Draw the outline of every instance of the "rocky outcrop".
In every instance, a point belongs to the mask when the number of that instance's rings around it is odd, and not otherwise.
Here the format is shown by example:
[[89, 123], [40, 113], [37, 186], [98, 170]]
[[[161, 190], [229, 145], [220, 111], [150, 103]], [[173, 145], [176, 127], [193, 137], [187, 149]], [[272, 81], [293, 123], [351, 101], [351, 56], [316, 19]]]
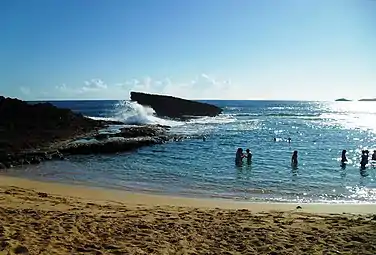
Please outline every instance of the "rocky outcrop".
[[[130, 126], [126, 126], [121, 122], [93, 120], [72, 112], [71, 110], [58, 108], [48, 103], [29, 104], [20, 100], [0, 97], [0, 170], [10, 168], [15, 166], [31, 164], [37, 164], [46, 160], [63, 160], [67, 156], [74, 154], [84, 154], [113, 153], [131, 151], [146, 146], [163, 143], [169, 141], [181, 141], [187, 137], [178, 136], [168, 133], [169, 127], [160, 125]], [[106, 126], [122, 124], [116, 133], [105, 133], [110, 131], [106, 129]]]
[[199, 116], [215, 116], [221, 113], [222, 109], [214, 105], [174, 97], [170, 96], [149, 94], [138, 92], [131, 92], [131, 100], [145, 106], [149, 106], [153, 108], [158, 116], [174, 118], [179, 119], [188, 119], [192, 117]]
[[18, 153], [6, 153], [0, 154], [0, 169], [5, 169], [10, 168], [16, 166], [34, 164], [38, 164], [44, 161], [49, 160], [63, 160], [65, 159], [63, 154], [57, 150], [43, 151], [36, 150], [34, 151], [26, 151]]
[[112, 122], [98, 121], [86, 118], [80, 114], [73, 113], [71, 110], [58, 108], [49, 103], [42, 103], [30, 104], [17, 99], [0, 97], [0, 168], [9, 167], [26, 164], [39, 163], [40, 161], [64, 157], [57, 151], [51, 151], [51, 145], [65, 140], [70, 139], [102, 129], [111, 124], [121, 124], [116, 122]]
[[91, 138], [89, 138], [85, 141], [80, 140], [68, 142], [63, 144], [58, 147], [58, 150], [65, 155], [76, 155], [95, 154], [114, 153], [132, 151], [145, 146], [160, 144], [170, 141], [178, 142], [187, 139], [197, 138], [202, 139], [202, 136], [191, 137], [173, 134], [165, 132], [170, 128], [166, 126], [154, 125], [146, 125], [144, 126], [120, 128], [120, 132], [108, 134], [104, 133], [98, 134]]
[[99, 133], [87, 139], [86, 141], [81, 139], [77, 141], [72, 141], [61, 144], [58, 148], [59, 151], [66, 155], [94, 154], [103, 153], [113, 153], [131, 151], [140, 148], [140, 147], [163, 143], [169, 140], [169, 136], [165, 132], [169, 127], [157, 125], [147, 125], [143, 126], [120, 128], [118, 133]]
[[83, 134], [104, 127], [106, 123], [96, 121], [75, 113], [68, 109], [61, 109], [56, 107], [49, 103], [29, 104], [21, 100], [8, 98], [0, 97], [0, 151], [15, 152], [19, 152], [25, 150], [34, 149], [51, 143]]
[[142, 126], [135, 126], [120, 128], [118, 133], [100, 133], [95, 135], [94, 138], [98, 140], [102, 140], [107, 139], [114, 137], [130, 138], [143, 137], [155, 137], [162, 136], [164, 135], [166, 130], [167, 130], [171, 127], [168, 126], [156, 125], [146, 125]]
[[164, 143], [166, 141], [157, 137], [136, 137], [134, 138], [130, 138], [110, 139], [102, 141], [94, 141], [83, 143], [71, 143], [61, 147], [59, 151], [66, 155], [77, 155], [98, 154], [102, 154], [123, 152], [132, 151], [142, 147], [147, 146]]

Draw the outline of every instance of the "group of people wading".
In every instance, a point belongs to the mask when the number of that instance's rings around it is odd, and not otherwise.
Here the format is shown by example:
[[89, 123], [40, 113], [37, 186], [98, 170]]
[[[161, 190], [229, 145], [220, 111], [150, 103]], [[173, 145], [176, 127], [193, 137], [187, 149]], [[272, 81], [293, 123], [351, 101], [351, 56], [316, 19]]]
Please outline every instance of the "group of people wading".
[[[360, 164], [360, 168], [364, 170], [368, 164], [369, 162], [369, 151], [367, 150], [362, 150], [362, 152]], [[342, 151], [341, 161], [341, 165], [344, 166], [348, 161], [346, 155], [347, 151], [345, 150]], [[372, 161], [376, 161], [376, 150], [374, 150], [372, 155], [371, 158]]]
[[250, 165], [252, 161], [252, 154], [249, 149], [246, 149], [246, 153], [244, 155], [242, 148], [238, 148], [236, 153], [235, 160], [235, 164], [236, 166], [241, 167], [243, 164], [243, 158], [246, 158], [247, 160], [247, 164]]
[[[243, 153], [243, 149], [242, 148], [238, 148], [236, 153], [235, 160], [235, 164], [237, 167], [241, 167], [243, 164], [243, 160], [245, 157], [247, 161], [247, 165], [250, 165], [252, 162], [252, 154], [250, 150], [248, 149], [246, 149], [246, 153]], [[293, 167], [297, 167], [298, 163], [298, 151], [294, 151], [291, 159], [291, 163]]]
[[[249, 149], [246, 149], [246, 153], [243, 153], [243, 149], [242, 148], [238, 148], [236, 153], [235, 160], [235, 165], [240, 168], [243, 164], [243, 159], [246, 158], [247, 160], [247, 164], [250, 165], [252, 161], [252, 154]], [[365, 169], [369, 162], [369, 151], [367, 150], [362, 150], [361, 160], [360, 164], [360, 168], [363, 170]], [[295, 150], [292, 155], [291, 160], [291, 164], [294, 168], [298, 166], [298, 151]], [[341, 159], [341, 166], [345, 166], [348, 161], [346, 155], [347, 151], [343, 149]], [[374, 150], [372, 155], [371, 158], [372, 161], [376, 162], [376, 150]]]

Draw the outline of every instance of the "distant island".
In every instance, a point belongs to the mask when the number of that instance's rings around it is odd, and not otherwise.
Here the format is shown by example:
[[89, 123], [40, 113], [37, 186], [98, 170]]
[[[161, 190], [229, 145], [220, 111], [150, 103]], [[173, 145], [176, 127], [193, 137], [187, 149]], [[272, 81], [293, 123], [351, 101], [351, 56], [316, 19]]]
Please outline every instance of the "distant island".
[[[358, 101], [371, 102], [376, 102], [376, 98], [367, 98], [363, 99], [359, 99]], [[341, 102], [354, 101], [349, 99], [344, 98], [340, 98], [335, 100], [337, 102]]]
[[336, 101], [353, 101], [345, 98], [340, 98], [335, 100]]
[[370, 99], [361, 99], [358, 101], [376, 101], [376, 98], [372, 98]]

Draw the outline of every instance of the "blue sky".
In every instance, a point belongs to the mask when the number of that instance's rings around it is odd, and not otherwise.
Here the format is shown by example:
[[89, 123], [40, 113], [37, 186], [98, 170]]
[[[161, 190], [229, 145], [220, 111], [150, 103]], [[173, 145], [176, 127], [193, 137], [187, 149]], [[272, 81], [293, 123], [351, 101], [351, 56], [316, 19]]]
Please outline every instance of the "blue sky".
[[360, 98], [376, 96], [376, 1], [368, 0], [206, 0], [126, 0], [59, 0], [2, 0], [0, 6], [0, 94], [27, 100], [48, 99], [128, 99], [130, 90], [167, 94], [194, 99], [275, 99], [332, 100], [338, 97]]

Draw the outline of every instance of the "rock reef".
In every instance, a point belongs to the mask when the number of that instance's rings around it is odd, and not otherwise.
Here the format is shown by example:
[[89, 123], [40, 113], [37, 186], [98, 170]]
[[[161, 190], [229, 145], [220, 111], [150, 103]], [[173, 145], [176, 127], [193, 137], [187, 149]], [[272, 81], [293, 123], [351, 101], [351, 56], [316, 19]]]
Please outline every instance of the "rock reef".
[[164, 117], [168, 117], [176, 119], [188, 119], [193, 117], [202, 116], [209, 116], [211, 117], [216, 116], [222, 112], [222, 109], [214, 105], [184, 99], [165, 95], [161, 95], [149, 94], [138, 92], [131, 92], [131, 100], [145, 106], [149, 106], [153, 108], [158, 116]]
[[81, 140], [70, 141], [63, 143], [58, 146], [58, 150], [65, 155], [76, 155], [112, 153], [122, 152], [135, 150], [141, 147], [164, 143], [165, 142], [170, 140], [172, 136], [165, 133], [167, 127], [155, 125], [147, 125], [143, 126], [120, 128], [118, 133], [99, 133]]

